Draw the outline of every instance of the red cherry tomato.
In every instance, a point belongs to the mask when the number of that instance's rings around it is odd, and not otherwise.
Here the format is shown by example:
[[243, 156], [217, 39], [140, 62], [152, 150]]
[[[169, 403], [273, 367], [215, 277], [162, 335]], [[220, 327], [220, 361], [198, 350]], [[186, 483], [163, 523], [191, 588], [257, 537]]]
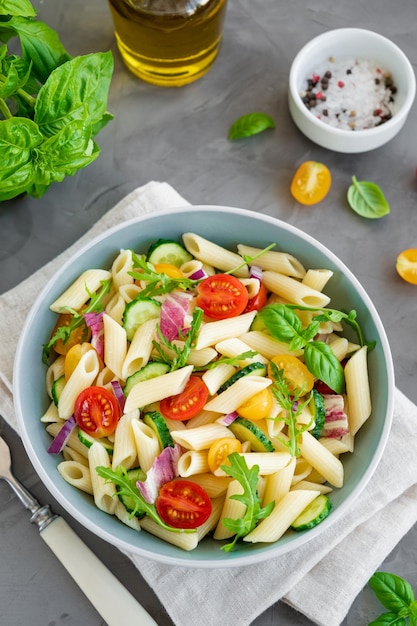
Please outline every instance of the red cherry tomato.
[[121, 414], [120, 408], [116, 398], [111, 392], [104, 388], [99, 386], [93, 386], [85, 389], [79, 394], [76, 400], [74, 408], [74, 415], [78, 426], [85, 432], [91, 436], [97, 438], [108, 436], [114, 432]]
[[175, 528], [191, 529], [196, 528], [206, 522], [210, 515], [212, 510], [212, 503], [206, 491], [199, 485], [190, 481], [179, 479], [165, 483], [162, 487], [155, 503], [158, 514], [165, 523]]
[[262, 309], [266, 305], [268, 297], [268, 293], [265, 287], [261, 281], [259, 290], [256, 296], [250, 299], [244, 311], [245, 313], [248, 312]]
[[160, 411], [167, 418], [180, 421], [190, 419], [199, 413], [207, 402], [209, 392], [207, 387], [203, 381], [198, 376], [190, 376], [190, 377], [183, 391], [176, 395], [165, 398], [160, 401]]
[[238, 279], [233, 276], [225, 274], [216, 274], [205, 279], [199, 284], [196, 305], [201, 308], [208, 317], [218, 320], [224, 319], [236, 316], [242, 313], [245, 309], [248, 302], [248, 293], [246, 288]]

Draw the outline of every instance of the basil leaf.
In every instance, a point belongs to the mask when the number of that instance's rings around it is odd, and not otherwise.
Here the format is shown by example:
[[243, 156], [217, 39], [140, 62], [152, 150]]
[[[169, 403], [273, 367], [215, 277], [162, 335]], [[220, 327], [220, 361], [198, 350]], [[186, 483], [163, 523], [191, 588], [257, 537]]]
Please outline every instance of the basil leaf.
[[50, 182], [63, 180], [66, 175], [73, 175], [75, 171], [89, 164], [97, 158], [99, 154], [99, 149], [91, 138], [91, 127], [80, 121], [74, 121], [68, 125], [55, 135], [43, 142], [38, 151], [38, 156], [43, 158], [43, 164], [42, 171], [46, 168], [50, 175]]
[[414, 593], [410, 584], [404, 579], [394, 574], [383, 572], [376, 572], [369, 581], [369, 585], [383, 606], [389, 610], [394, 611], [398, 614], [401, 610], [408, 607], [414, 600]]
[[95, 53], [75, 58], [65, 63], [53, 71], [39, 92], [36, 102], [34, 119], [44, 135], [50, 136], [59, 131], [73, 120], [80, 120], [92, 125], [98, 124], [106, 111], [107, 96], [110, 84], [113, 68], [113, 59], [111, 51], [104, 53]]
[[269, 115], [259, 112], [253, 112], [237, 119], [230, 128], [228, 136], [229, 140], [233, 140], [248, 137], [262, 132], [268, 128], [275, 128], [275, 122]]
[[12, 29], [19, 38], [23, 57], [28, 63], [32, 62], [33, 66], [32, 70], [35, 77], [41, 82], [45, 82], [50, 73], [56, 68], [67, 61], [71, 58], [66, 51], [59, 38], [58, 34], [44, 23], [27, 18], [17, 16], [10, 19], [7, 23], [0, 25], [0, 39], [4, 39], [1, 34], [4, 26], [6, 31]]
[[0, 181], [6, 180], [15, 172], [30, 161], [31, 157], [31, 150], [37, 146], [42, 142], [43, 138], [36, 124], [31, 120], [24, 118], [15, 117], [0, 121], [0, 162], [2, 165], [0, 169]]
[[1, 0], [0, 5], [0, 15], [16, 15], [28, 17], [36, 17], [36, 12], [29, 0]]
[[24, 87], [30, 76], [31, 68], [25, 62], [20, 59], [13, 59], [9, 66], [5, 79], [1, 81], [0, 92], [0, 97], [7, 99], [20, 89]]
[[389, 205], [380, 187], [374, 183], [366, 181], [358, 181], [354, 175], [352, 178], [352, 184], [349, 188], [347, 194], [347, 200], [351, 208], [357, 213], [365, 218], [374, 219], [380, 218], [389, 213], [390, 209]]
[[303, 345], [306, 343], [302, 335], [302, 325], [301, 321], [294, 311], [282, 304], [272, 304], [268, 305], [258, 312], [258, 315], [271, 335], [277, 340], [288, 343], [297, 340]]
[[313, 341], [306, 344], [304, 351], [304, 357], [305, 363], [308, 369], [314, 376], [322, 381], [326, 384], [334, 391], [339, 394], [344, 393], [344, 375], [343, 368], [339, 361], [334, 354], [329, 345], [321, 341]]

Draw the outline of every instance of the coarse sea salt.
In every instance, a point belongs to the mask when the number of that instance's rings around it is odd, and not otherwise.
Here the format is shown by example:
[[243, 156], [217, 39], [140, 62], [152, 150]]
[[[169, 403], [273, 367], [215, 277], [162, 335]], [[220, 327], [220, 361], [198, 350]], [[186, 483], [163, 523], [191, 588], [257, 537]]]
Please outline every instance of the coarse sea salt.
[[372, 128], [385, 122], [392, 117], [392, 107], [396, 90], [391, 74], [375, 62], [369, 60], [350, 58], [338, 60], [331, 56], [326, 62], [315, 68], [311, 76], [306, 79], [306, 89], [300, 94], [305, 105], [315, 116], [324, 122], [339, 129], [350, 130], [362, 130]]

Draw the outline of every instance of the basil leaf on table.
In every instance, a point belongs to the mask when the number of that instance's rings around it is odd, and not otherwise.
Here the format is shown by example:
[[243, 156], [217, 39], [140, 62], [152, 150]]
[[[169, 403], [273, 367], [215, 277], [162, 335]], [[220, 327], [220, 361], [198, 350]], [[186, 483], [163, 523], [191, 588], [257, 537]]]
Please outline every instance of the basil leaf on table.
[[[40, 90], [36, 101], [34, 121], [38, 124], [41, 131], [45, 136], [50, 136], [63, 128], [70, 122], [74, 120], [84, 120], [92, 126], [99, 123], [106, 111], [106, 100], [108, 88], [113, 69], [113, 58], [111, 52], [95, 53], [74, 58], [54, 70]], [[56, 93], [61, 94], [60, 98], [56, 97]]]
[[245, 115], [237, 119], [232, 125], [229, 130], [228, 139], [233, 140], [248, 137], [262, 132], [268, 128], [275, 128], [275, 121], [267, 114], [259, 112], [254, 112]]
[[347, 192], [347, 200], [351, 208], [357, 213], [363, 217], [371, 219], [376, 219], [382, 217], [390, 212], [390, 207], [380, 187], [374, 183], [367, 181], [358, 181], [353, 175], [352, 183]]

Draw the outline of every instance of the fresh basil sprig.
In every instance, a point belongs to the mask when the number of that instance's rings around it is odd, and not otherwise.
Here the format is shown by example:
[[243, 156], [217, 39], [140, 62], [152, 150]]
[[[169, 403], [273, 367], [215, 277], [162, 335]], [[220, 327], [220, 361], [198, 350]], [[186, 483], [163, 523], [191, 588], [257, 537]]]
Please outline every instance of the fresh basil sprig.
[[[290, 350], [297, 350], [304, 349], [304, 358], [306, 366], [311, 373], [326, 384], [337, 393], [344, 393], [344, 375], [343, 368], [329, 345], [322, 341], [316, 341], [312, 340], [319, 330], [320, 318], [314, 318], [308, 326], [304, 329], [300, 319], [291, 306], [278, 303], [265, 306], [258, 314], [267, 329], [274, 338], [285, 343], [289, 343]], [[294, 305], [295, 309], [299, 307]]]
[[390, 612], [384, 613], [374, 620], [367, 626], [387, 626], [391, 625], [400, 626], [417, 626], [417, 604], [412, 587], [405, 579], [397, 575], [386, 572], [376, 572], [368, 582], [381, 604]]
[[[23, 193], [40, 198], [53, 182], [59, 182], [94, 161], [100, 155], [100, 148], [94, 141], [95, 136], [113, 117], [106, 110], [107, 97], [113, 71], [113, 57], [111, 52], [95, 53], [72, 58], [65, 49], [56, 31], [35, 18], [36, 13], [29, 0], [8, 0], [0, 2], [0, 114], [0, 201], [11, 199]], [[9, 53], [8, 42], [16, 36], [19, 40], [22, 52], [22, 57]]]
[[234, 140], [248, 137], [262, 132], [269, 128], [275, 128], [275, 122], [270, 115], [260, 112], [253, 112], [240, 117], [232, 124], [229, 130], [228, 137], [229, 140]]
[[390, 212], [390, 207], [380, 187], [375, 183], [367, 181], [358, 181], [353, 175], [352, 183], [348, 189], [347, 198], [349, 205], [354, 211], [363, 217], [371, 219], [381, 218]]

